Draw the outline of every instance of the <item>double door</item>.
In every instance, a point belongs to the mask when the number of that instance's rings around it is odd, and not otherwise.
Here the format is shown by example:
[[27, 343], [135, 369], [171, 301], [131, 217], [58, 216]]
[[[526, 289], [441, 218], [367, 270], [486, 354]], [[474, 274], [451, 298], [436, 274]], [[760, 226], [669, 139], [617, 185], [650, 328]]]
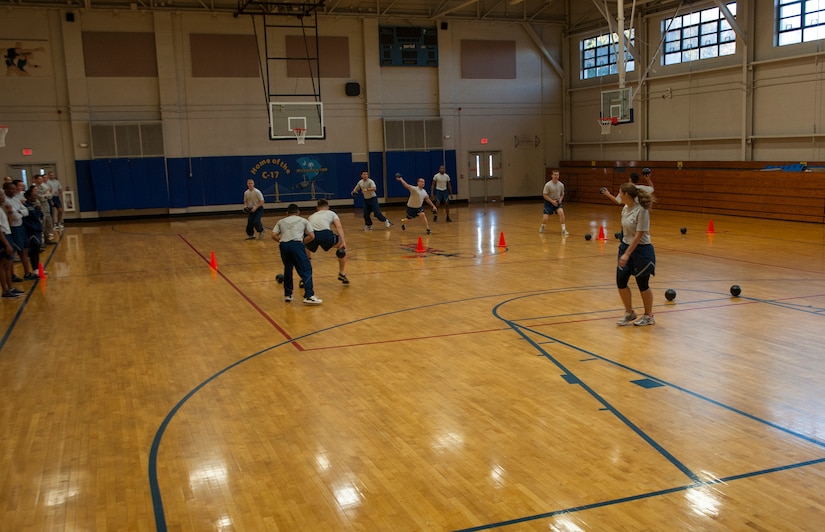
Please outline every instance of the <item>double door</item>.
[[55, 164], [53, 163], [31, 163], [27, 164], [8, 164], [6, 175], [10, 176], [14, 179], [20, 179], [25, 183], [27, 188], [31, 185], [35, 176], [40, 175], [44, 175], [51, 171], [56, 173]]
[[501, 171], [501, 151], [479, 151], [469, 153], [468, 167], [469, 197], [469, 202], [500, 202], [503, 198], [503, 189]]

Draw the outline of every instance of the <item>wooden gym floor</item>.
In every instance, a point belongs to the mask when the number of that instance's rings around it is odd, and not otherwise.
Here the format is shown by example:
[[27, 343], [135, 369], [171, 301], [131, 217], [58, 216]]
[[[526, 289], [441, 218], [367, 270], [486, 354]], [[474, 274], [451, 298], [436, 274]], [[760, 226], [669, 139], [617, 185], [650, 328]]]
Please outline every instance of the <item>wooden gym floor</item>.
[[[656, 326], [617, 328], [622, 309], [614, 283], [619, 208], [611, 205], [567, 204], [569, 238], [562, 239], [556, 217], [540, 236], [541, 202], [456, 206], [451, 225], [439, 220], [428, 238], [419, 221], [400, 231], [401, 207], [386, 210], [396, 226], [365, 233], [360, 213], [340, 207], [350, 252], [348, 287], [338, 282], [335, 255], [321, 252], [313, 260], [319, 307], [286, 302], [274, 276], [282, 267], [272, 239], [244, 241], [244, 216], [73, 224], [45, 257], [47, 283], [24, 283], [26, 298], [2, 302], [2, 474], [0, 528], [11, 531], [176, 530], [291, 531], [592, 530], [818, 530], [825, 524], [825, 346], [825, 229], [818, 225], [653, 210], [653, 236], [658, 258], [654, 289]], [[606, 223], [607, 241], [582, 237]], [[269, 229], [281, 214], [269, 211], [263, 220]], [[673, 303], [662, 296], [668, 287], [678, 291]], [[740, 298], [728, 294], [733, 283], [742, 287]], [[213, 251], [219, 271], [209, 271]], [[637, 311], [641, 301], [631, 280]]]

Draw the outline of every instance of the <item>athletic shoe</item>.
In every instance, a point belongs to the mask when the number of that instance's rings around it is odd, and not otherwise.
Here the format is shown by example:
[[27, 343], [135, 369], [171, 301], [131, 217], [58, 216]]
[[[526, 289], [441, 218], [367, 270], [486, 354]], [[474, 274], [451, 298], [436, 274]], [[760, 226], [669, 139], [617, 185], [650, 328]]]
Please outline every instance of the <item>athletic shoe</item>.
[[542, 225], [540, 225], [539, 229], [539, 233], [544, 233], [545, 229], [545, 227], [542, 223]]
[[431, 231], [428, 227], [426, 230], [426, 234], [429, 235], [431, 234]]
[[23, 279], [26, 280], [38, 280], [40, 276], [36, 273], [32, 272], [24, 275]]
[[640, 326], [655, 325], [655, 321], [654, 316], [645, 314], [639, 319], [634, 322], [634, 326]]
[[616, 322], [618, 326], [627, 326], [633, 323], [637, 318], [635, 311], [631, 311], [630, 313], [626, 313], [622, 319]]
[[338, 280], [342, 282], [344, 284], [349, 284], [349, 281], [345, 274], [341, 273], [339, 273], [338, 276]]
[[446, 220], [448, 222], [452, 222], [451, 218], [448, 217]]
[[264, 232], [260, 232], [258, 235], [258, 239], [263, 239], [264, 237]]
[[21, 297], [21, 294], [9, 291], [6, 291], [2, 293], [2, 298], [9, 298], [7, 299], [17, 298]]
[[284, 301], [287, 302], [291, 302], [293, 301], [293, 297], [291, 295], [287, 295], [284, 297]]
[[24, 291], [17, 288], [13, 288], [8, 291], [15, 294], [22, 295], [26, 293]]
[[300, 280], [299, 283], [299, 288], [304, 288], [305, 286], [305, 284], [303, 280]]
[[393, 225], [391, 221], [388, 219], [384, 221], [387, 228], [391, 227]]
[[437, 222], [438, 216], [439, 215], [435, 214], [433, 216], [433, 221], [436, 222]]
[[255, 239], [255, 236], [253, 235], [249, 235], [244, 239], [246, 240], [250, 240]]
[[562, 236], [566, 237], [569, 236], [569, 232], [565, 229], [563, 229], [562, 232]]
[[13, 274], [12, 277], [12, 281], [18, 283], [23, 281], [24, 280], [15, 274]]
[[306, 297], [303, 299], [303, 303], [311, 305], [320, 305], [323, 301], [319, 298], [313, 295], [314, 296]]
[[364, 229], [364, 231], [370, 231], [372, 230], [372, 226], [365, 226]]

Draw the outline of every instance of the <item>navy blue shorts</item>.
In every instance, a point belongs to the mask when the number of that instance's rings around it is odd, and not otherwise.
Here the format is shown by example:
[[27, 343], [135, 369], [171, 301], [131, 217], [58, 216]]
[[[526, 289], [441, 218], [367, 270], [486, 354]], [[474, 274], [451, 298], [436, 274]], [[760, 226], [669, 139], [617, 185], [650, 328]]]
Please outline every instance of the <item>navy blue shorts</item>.
[[560, 203], [556, 206], [549, 202], [545, 200], [544, 202], [544, 206], [543, 213], [547, 215], [550, 215], [555, 214], [558, 209], [562, 209], [563, 205]]
[[312, 252], [315, 252], [320, 246], [324, 251], [328, 251], [339, 242], [339, 236], [331, 230], [316, 230], [314, 232], [315, 238], [304, 246]]
[[449, 194], [447, 189], [442, 190], [436, 189], [434, 192], [434, 197], [436, 202], [443, 203], [449, 203]]
[[15, 252], [19, 252], [26, 247], [26, 237], [25, 228], [21, 225], [22, 226], [11, 227], [11, 234], [7, 236], [7, 238], [12, 247]]
[[407, 206], [406, 209], [406, 218], [409, 219], [413, 219], [417, 217], [420, 213], [423, 213], [423, 205], [422, 207], [414, 208]]
[[55, 208], [62, 208], [62, 200], [59, 194], [58, 196], [53, 196], [51, 200], [52, 204]]

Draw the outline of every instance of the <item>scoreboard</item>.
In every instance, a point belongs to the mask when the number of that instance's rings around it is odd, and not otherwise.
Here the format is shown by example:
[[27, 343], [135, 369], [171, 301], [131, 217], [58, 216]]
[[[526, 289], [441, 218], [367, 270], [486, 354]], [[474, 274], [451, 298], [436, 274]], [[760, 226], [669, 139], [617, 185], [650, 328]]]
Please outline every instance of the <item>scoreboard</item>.
[[438, 66], [438, 54], [437, 31], [435, 27], [430, 28], [387, 26], [379, 26], [379, 35], [380, 66]]

